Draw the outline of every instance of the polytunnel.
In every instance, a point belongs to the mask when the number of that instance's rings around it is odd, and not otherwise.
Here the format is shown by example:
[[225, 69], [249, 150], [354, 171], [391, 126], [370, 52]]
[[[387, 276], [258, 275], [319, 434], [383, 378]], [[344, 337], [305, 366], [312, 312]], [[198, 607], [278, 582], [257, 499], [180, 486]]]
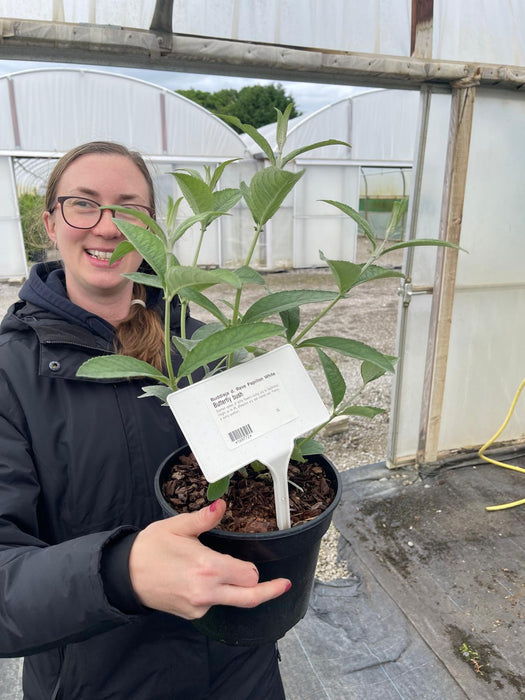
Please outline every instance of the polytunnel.
[[[328, 139], [336, 139], [350, 145], [331, 145], [309, 151], [295, 159], [294, 167], [305, 172], [267, 232], [268, 256], [276, 268], [291, 258], [293, 268], [309, 267], [323, 264], [319, 256], [320, 240], [325, 255], [330, 258], [356, 260], [357, 225], [339, 210], [321, 201], [327, 199], [343, 202], [361, 211], [380, 236], [384, 230], [394, 201], [408, 196], [410, 189], [410, 175], [413, 163], [419, 114], [420, 97], [418, 92], [379, 89], [366, 91], [345, 98], [309, 114], [300, 116], [290, 121], [286, 149], [290, 151]], [[277, 148], [274, 124], [259, 129], [273, 149]], [[248, 137], [242, 136], [252, 153], [261, 159], [264, 155]], [[274, 234], [273, 228], [278, 226], [278, 235]], [[282, 234], [291, 231], [291, 237]]]
[[[228, 159], [240, 159], [225, 171], [222, 185], [234, 185], [261, 166], [260, 154], [246, 135], [241, 136], [202, 107], [178, 94], [135, 78], [95, 70], [53, 68], [23, 71], [0, 78], [0, 106], [4, 102], [0, 150], [14, 169], [14, 180], [18, 192], [41, 190], [57, 156], [74, 144], [95, 139], [120, 141], [146, 155], [156, 178], [161, 218], [168, 196], [179, 197], [176, 181], [168, 174], [178, 168], [213, 165]], [[384, 205], [408, 194], [419, 108], [419, 93], [396, 90], [374, 90], [336, 102], [291, 122], [287, 150], [334, 137], [352, 146], [328, 146], [314, 150], [294, 161], [295, 170], [305, 170], [304, 176], [273, 220], [267, 224], [257, 251], [256, 264], [261, 269], [287, 269], [324, 265], [318, 254], [321, 237], [325, 256], [355, 260], [357, 226], [339, 211], [319, 200], [334, 199], [364, 210], [366, 218], [384, 226]], [[246, 252], [246, 231], [250, 226], [245, 205], [239, 203], [230, 215], [213, 223], [201, 249], [199, 263], [208, 266], [223, 265], [233, 267], [240, 264]], [[5, 251], [0, 263], [0, 277], [12, 277], [25, 272], [19, 230], [16, 236], [2, 238]], [[187, 262], [195, 245], [193, 229], [178, 243], [176, 251], [182, 262]], [[275, 124], [261, 128], [261, 132], [275, 149]], [[4, 197], [13, 197], [12, 189], [4, 189]], [[190, 214], [181, 207], [181, 217]]]
[[[308, 679], [309, 688], [293, 697], [379, 697], [485, 699], [522, 697], [524, 688], [522, 623], [523, 508], [487, 514], [483, 508], [497, 495], [519, 492], [520, 474], [487, 472], [477, 451], [502, 423], [525, 372], [522, 359], [525, 243], [521, 196], [525, 167], [525, 76], [525, 4], [511, 0], [496, 2], [473, 0], [407, 0], [364, 3], [359, 0], [268, 0], [261, 2], [190, 0], [46, 0], [36, 3], [0, 0], [1, 58], [125, 66], [402, 90], [418, 97], [410, 186], [407, 238], [437, 238], [461, 245], [462, 251], [408, 250], [402, 266], [407, 278], [400, 290], [397, 351], [387, 464], [401, 468], [397, 490], [387, 470], [376, 464], [345, 473], [346, 500], [338, 525], [356, 553], [351, 566], [366, 565], [374, 577], [343, 587], [318, 587], [312, 626], [297, 630], [299, 651], [289, 669], [292, 692]], [[496, 443], [500, 458], [523, 458], [525, 445], [523, 398]], [[360, 591], [377, 587], [381, 603], [371, 624], [360, 604]], [[414, 648], [410, 630], [436, 653], [430, 665], [417, 654], [404, 663]], [[377, 633], [368, 646], [355, 644], [355, 636], [364, 630]], [[423, 678], [424, 669], [446, 669], [445, 677]], [[335, 591], [346, 607], [331, 610]], [[418, 466], [416, 481], [403, 466]], [[9, 102], [6, 82], [2, 81], [5, 107]], [[488, 653], [485, 667], [476, 659]], [[389, 117], [374, 110], [371, 118]], [[11, 177], [4, 170], [2, 185]], [[358, 198], [356, 181], [351, 192]]]
[[[520, 262], [524, 253], [519, 191], [525, 144], [521, 137], [524, 114], [525, 50], [519, 31], [524, 21], [524, 7], [509, 0], [496, 4], [447, 0], [362, 4], [357, 0], [332, 2], [328, 16], [323, 1], [311, 0], [306, 11], [299, 0], [270, 0], [262, 5], [225, 0], [220, 7], [206, 2], [129, 0], [112, 3], [72, 0], [22, 4], [14, 0], [2, 0], [0, 57], [129, 66], [365, 86], [415, 91], [420, 97], [408, 219], [408, 237], [438, 237], [460, 244], [468, 251], [457, 256], [427, 249], [406, 253], [407, 282], [400, 301], [399, 364], [396, 375], [388, 461], [393, 465], [413, 462], [430, 464], [482, 443], [508, 405], [522, 371], [520, 352], [521, 327], [515, 328], [525, 293]], [[13, 79], [3, 78], [2, 87], [1, 135], [8, 134], [11, 146], [25, 155], [12, 127]], [[522, 443], [525, 413], [519, 406], [505, 431], [505, 444]], [[126, 130], [112, 122], [121, 138], [136, 123], [129, 109], [125, 115]], [[14, 210], [5, 207], [4, 231], [13, 225]], [[148, 136], [162, 144], [162, 125]], [[3, 182], [13, 182], [3, 159]], [[28, 115], [38, 133], [38, 114]], [[43, 94], [43, 110], [54, 110]], [[137, 104], [139, 121], [145, 115]]]
[[[168, 195], [177, 196], [176, 181], [168, 174], [178, 168], [212, 166], [229, 159], [238, 159], [226, 176], [237, 182], [241, 178], [248, 179], [256, 165], [236, 132], [204, 108], [176, 93], [138, 79], [95, 70], [60, 68], [21, 71], [0, 78], [0, 168], [4, 185], [1, 190], [4, 234], [0, 240], [0, 278], [16, 277], [27, 273], [16, 200], [16, 186], [21, 191], [42, 190], [55, 160], [75, 145], [92, 140], [107, 140], [121, 142], [146, 156], [156, 181], [161, 219]], [[242, 247], [242, 207], [239, 205], [236, 218], [227, 217], [213, 224], [201, 254], [201, 263], [209, 265], [221, 264], [224, 257], [232, 259]], [[183, 262], [187, 255], [183, 246], [178, 252]], [[191, 248], [190, 233], [186, 244]]]

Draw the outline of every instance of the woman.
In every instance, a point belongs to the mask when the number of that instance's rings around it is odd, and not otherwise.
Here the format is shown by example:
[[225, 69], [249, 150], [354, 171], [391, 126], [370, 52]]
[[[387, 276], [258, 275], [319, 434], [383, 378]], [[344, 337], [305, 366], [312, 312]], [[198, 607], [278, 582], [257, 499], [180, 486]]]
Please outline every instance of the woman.
[[[25, 699], [144, 700], [216, 698], [270, 700], [283, 697], [275, 645], [247, 649], [228, 647], [201, 636], [188, 621], [204, 614], [213, 603], [252, 607], [286, 592], [291, 582], [281, 579], [259, 584], [255, 566], [217, 553], [201, 545], [197, 535], [217, 525], [225, 510], [221, 500], [196, 513], [163, 520], [153, 492], [153, 476], [158, 464], [184, 441], [171, 413], [156, 399], [139, 400], [141, 381], [97, 382], [76, 379], [76, 370], [89, 356], [116, 351], [158, 364], [162, 362], [162, 306], [159, 290], [135, 285], [122, 275], [138, 270], [143, 260], [133, 251], [111, 266], [108, 258], [123, 237], [112, 220], [113, 212], [97, 205], [120, 205], [155, 213], [151, 176], [141, 157], [114, 143], [94, 142], [76, 148], [61, 159], [50, 177], [43, 218], [47, 233], [60, 252], [62, 264], [36, 264], [0, 329], [0, 655], [25, 657], [23, 682]], [[176, 300], [172, 310], [172, 333], [178, 333], [180, 308]], [[200, 325], [188, 317], [188, 333]]]

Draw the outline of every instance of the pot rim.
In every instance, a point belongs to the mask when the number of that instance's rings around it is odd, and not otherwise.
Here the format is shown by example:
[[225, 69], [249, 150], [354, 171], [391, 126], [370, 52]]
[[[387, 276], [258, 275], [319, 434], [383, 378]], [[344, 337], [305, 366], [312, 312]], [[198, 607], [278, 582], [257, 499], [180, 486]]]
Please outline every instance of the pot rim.
[[[258, 540], [279, 539], [302, 533], [318, 525], [320, 521], [329, 518], [331, 521], [331, 515], [340, 502], [342, 491], [342, 481], [339, 472], [331, 460], [323, 454], [316, 454], [306, 457], [320, 460], [326, 463], [332, 473], [335, 490], [334, 498], [327, 508], [319, 515], [312, 519], [285, 530], [275, 530], [260, 533], [236, 532], [214, 528], [202, 534], [211, 534], [215, 537], [237, 540], [248, 539]], [[157, 499], [164, 510], [171, 512], [173, 516], [180, 515], [165, 499], [160, 487], [160, 476], [165, 467], [176, 455], [184, 450], [192, 450], [187, 444], [170, 453], [159, 466], [155, 474], [154, 488]]]

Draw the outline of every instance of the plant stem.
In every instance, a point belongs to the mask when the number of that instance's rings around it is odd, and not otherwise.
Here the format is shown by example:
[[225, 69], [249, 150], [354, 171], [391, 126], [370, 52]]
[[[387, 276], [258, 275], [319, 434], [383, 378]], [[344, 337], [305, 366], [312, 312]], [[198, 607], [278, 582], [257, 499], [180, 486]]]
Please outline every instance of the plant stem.
[[[312, 431], [306, 436], [297, 443], [297, 447], [299, 447], [314, 437], [327, 425], [335, 418], [344, 414], [340, 411], [335, 408], [329, 418], [323, 423]], [[366, 385], [362, 384], [358, 391], [357, 391], [345, 402], [345, 406], [342, 410], [347, 406], [351, 405], [363, 392]]]
[[295, 347], [300, 340], [334, 307], [337, 302], [341, 300], [344, 297], [340, 294], [326, 306], [324, 310], [319, 313], [301, 332], [293, 341], [292, 344]]
[[192, 263], [193, 267], [197, 266], [197, 263], [200, 252], [202, 246], [204, 235], [207, 229], [207, 227], [202, 224], [201, 225], [201, 230], [199, 239], [194, 256]]
[[[262, 230], [262, 225], [256, 223], [255, 230], [255, 234], [254, 236], [244, 263], [245, 266], [249, 266], [255, 250], [260, 234]], [[240, 304], [243, 288], [242, 286], [237, 290], [234, 305], [233, 316], [232, 321], [232, 325], [235, 325], [238, 319], [239, 313]]]
[[173, 390], [176, 390], [176, 385], [171, 356], [170, 322], [171, 309], [169, 297], [165, 295], [165, 307], [164, 330], [165, 357], [169, 380], [169, 384]]

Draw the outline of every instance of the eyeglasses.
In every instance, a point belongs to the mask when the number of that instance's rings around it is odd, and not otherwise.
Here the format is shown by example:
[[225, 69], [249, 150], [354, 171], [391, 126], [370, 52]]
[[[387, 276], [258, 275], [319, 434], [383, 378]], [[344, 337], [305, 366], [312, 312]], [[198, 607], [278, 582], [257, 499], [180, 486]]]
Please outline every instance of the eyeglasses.
[[[69, 226], [79, 229], [89, 229], [95, 227], [100, 221], [105, 210], [100, 208], [102, 205], [95, 201], [87, 198], [71, 195], [57, 197], [57, 201], [60, 205], [60, 209], [64, 220]], [[109, 208], [114, 218], [143, 226], [144, 224], [133, 214], [133, 210], [144, 213], [154, 218], [155, 213], [153, 208], [137, 204], [118, 205], [125, 207], [130, 212], [117, 211]], [[50, 211], [51, 214], [56, 207], [54, 207]]]

